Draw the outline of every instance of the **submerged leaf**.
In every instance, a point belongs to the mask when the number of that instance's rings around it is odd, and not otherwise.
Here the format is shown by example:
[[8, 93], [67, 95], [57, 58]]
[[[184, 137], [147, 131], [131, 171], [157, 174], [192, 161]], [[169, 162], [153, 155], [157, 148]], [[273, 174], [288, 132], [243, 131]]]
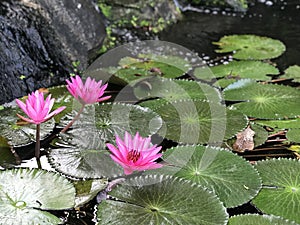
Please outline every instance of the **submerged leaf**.
[[275, 58], [279, 56], [286, 50], [285, 45], [281, 41], [270, 38], [253, 35], [228, 35], [230, 36], [225, 36], [221, 38], [218, 42], [213, 42], [213, 44], [217, 45], [221, 48], [215, 51], [221, 53], [234, 52], [233, 57], [237, 59], [250, 60], [259, 60]]
[[119, 185], [109, 194], [114, 198], [99, 203], [97, 217], [100, 225], [113, 224], [129, 224], [133, 225], [148, 224], [158, 224], [162, 225], [171, 224], [198, 225], [223, 225], [227, 224], [228, 216], [224, 207], [215, 194], [193, 183], [168, 176], [163, 176], [150, 175], [146, 176], [141, 176], [130, 179]]
[[1, 136], [0, 137], [0, 166], [1, 166], [5, 168], [9, 168], [13, 167], [18, 164], [20, 164], [20, 159], [13, 153], [13, 149], [12, 148], [8, 143], [7, 139]]

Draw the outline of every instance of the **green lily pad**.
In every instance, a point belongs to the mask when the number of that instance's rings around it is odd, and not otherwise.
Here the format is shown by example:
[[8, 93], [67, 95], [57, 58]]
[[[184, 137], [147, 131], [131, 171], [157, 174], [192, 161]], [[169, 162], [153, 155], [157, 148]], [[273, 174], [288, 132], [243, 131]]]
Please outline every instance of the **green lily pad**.
[[261, 126], [252, 122], [253, 123], [249, 123], [251, 124], [251, 129], [255, 132], [254, 139], [254, 146], [257, 147], [265, 143], [265, 142], [268, 138], [268, 132]]
[[[93, 149], [105, 149], [105, 143], [108, 142], [113, 143], [115, 140], [115, 135], [124, 136], [125, 131], [134, 134], [137, 132], [142, 136], [146, 137], [155, 133], [161, 128], [162, 121], [159, 115], [151, 110], [137, 105], [124, 104], [120, 103], [101, 103], [103, 104], [86, 106], [84, 111], [76, 122], [72, 126], [73, 129], [67, 132], [67, 135], [61, 135], [64, 141], [69, 145], [74, 145], [78, 147]], [[64, 127], [73, 119], [77, 112], [73, 111], [72, 114], [69, 114], [61, 120], [60, 126]]]
[[106, 179], [91, 179], [87, 180], [83, 180], [75, 181], [73, 183], [75, 187], [76, 190], [75, 207], [79, 207], [93, 199], [101, 190], [105, 189], [108, 183], [108, 180]]
[[216, 87], [223, 88], [223, 89], [239, 80], [238, 78], [224, 78], [220, 79], [216, 80], [217, 81], [212, 84]]
[[300, 128], [300, 118], [292, 118], [294, 119], [289, 119], [271, 120], [255, 120], [255, 123], [259, 124], [263, 126], [267, 126], [272, 128], [285, 129], [296, 128]]
[[213, 42], [213, 44], [217, 45], [221, 48], [215, 52], [222, 53], [234, 52], [233, 56], [235, 59], [250, 60], [257, 60], [270, 59], [275, 58], [279, 56], [286, 50], [285, 45], [281, 41], [273, 39], [268, 37], [264, 37], [253, 35], [228, 35], [230, 36], [225, 36], [221, 38], [218, 42]]
[[294, 118], [300, 115], [300, 91], [291, 87], [281, 85], [269, 84], [260, 84], [253, 80], [247, 79], [243, 79], [228, 86], [224, 91], [225, 100], [232, 101], [241, 101], [233, 105], [233, 107], [249, 116], [257, 118], [269, 119]]
[[[257, 80], [269, 80], [272, 78], [269, 76], [265, 76], [268, 75], [275, 75], [279, 74], [279, 70], [275, 67], [267, 63], [266, 63], [259, 61], [233, 61], [226, 64], [224, 64], [211, 67], [210, 68], [214, 76], [214, 78], [224, 78], [224, 80], [238, 80], [244, 78], [249, 78]], [[196, 77], [201, 79], [201, 73], [198, 73], [202, 70], [197, 70], [196, 69], [195, 74]], [[210, 81], [212, 80], [207, 80]]]
[[297, 129], [292, 129], [288, 130], [287, 134], [286, 132], [286, 136], [288, 140], [288, 141], [296, 143], [300, 143], [300, 130], [299, 128]]
[[218, 102], [222, 101], [221, 100], [221, 94], [217, 89], [206, 84], [190, 80], [181, 80], [165, 79], [157, 77], [154, 77], [149, 79], [145, 79], [136, 84], [134, 88], [134, 92], [137, 98], [140, 99], [154, 98], [157, 97], [164, 99], [166, 101], [173, 101], [185, 99], [200, 99]]
[[244, 129], [248, 121], [244, 115], [236, 111], [229, 110], [224, 106], [219, 103], [196, 100], [189, 101], [178, 101], [170, 103], [167, 103], [155, 109], [155, 110], [162, 118], [165, 124], [165, 129], [158, 130], [158, 134], [168, 139], [183, 143], [187, 143], [192, 144], [197, 143], [202, 144], [206, 143], [215, 144], [219, 144], [224, 140], [226, 140], [232, 137], [238, 132]]
[[[189, 180], [199, 184], [204, 187], [207, 187], [209, 190], [214, 191], [227, 208], [235, 207], [247, 202], [257, 195], [261, 187], [261, 181], [258, 173], [246, 160], [231, 152], [221, 148], [206, 146], [202, 146], [180, 146], [169, 149], [165, 152], [163, 158], [166, 163], [172, 165], [174, 172], [175, 168], [179, 171], [174, 174], [174, 176]], [[163, 167], [160, 171], [164, 171]]]
[[177, 56], [149, 55], [141, 55], [140, 53], [139, 58], [126, 57], [120, 60], [121, 69], [120, 68], [114, 72], [114, 76], [130, 84], [134, 84], [134, 81], [140, 80], [143, 78], [151, 76], [156, 76], [168, 78], [174, 78], [179, 77], [185, 74], [191, 67], [189, 63], [184, 59]]
[[229, 225], [273, 225], [297, 225], [295, 222], [284, 219], [283, 218], [272, 215], [266, 215], [250, 214], [247, 214], [243, 215], [239, 215], [231, 217], [230, 218], [228, 224]]
[[263, 212], [268, 214], [272, 214], [300, 223], [300, 219], [299, 215], [300, 209], [300, 161], [289, 159], [282, 158], [278, 159], [275, 159], [257, 162], [257, 165], [255, 166], [259, 173], [263, 183], [263, 187], [257, 196], [254, 198], [253, 203]]
[[59, 210], [71, 208], [74, 206], [75, 194], [75, 187], [65, 178], [56, 173], [35, 169], [30, 170], [28, 169], [14, 169], [10, 170], [0, 171], [0, 177], [1, 181], [0, 188], [0, 224], [20, 224], [24, 225], [41, 224], [54, 225], [62, 223], [61, 219], [43, 210]]
[[224, 207], [215, 194], [193, 183], [168, 176], [160, 176], [151, 175], [132, 178], [117, 186], [110, 194], [114, 199], [102, 201], [98, 207], [97, 218], [100, 225], [111, 224], [129, 224], [133, 225], [148, 224], [174, 224], [197, 225], [223, 225], [227, 224], [228, 216]]
[[62, 148], [52, 149], [48, 155], [48, 159], [53, 168], [58, 171], [69, 176], [80, 178], [110, 178], [123, 175], [123, 171], [122, 167], [117, 164], [111, 159], [107, 150], [101, 149], [90, 149], [78, 147], [74, 148]]
[[[0, 135], [4, 137], [8, 140], [9, 144], [15, 147], [18, 146], [22, 146], [30, 144], [35, 142], [36, 129], [36, 125], [21, 121], [16, 114], [24, 115], [20, 108], [14, 108], [8, 107], [0, 111]], [[54, 119], [52, 118], [46, 122], [41, 124], [41, 128], [40, 133], [41, 139], [44, 139], [51, 134], [55, 125]]]
[[296, 65], [294, 65], [289, 67], [284, 71], [284, 75], [279, 78], [282, 78], [293, 79], [293, 82], [300, 82], [300, 66]]

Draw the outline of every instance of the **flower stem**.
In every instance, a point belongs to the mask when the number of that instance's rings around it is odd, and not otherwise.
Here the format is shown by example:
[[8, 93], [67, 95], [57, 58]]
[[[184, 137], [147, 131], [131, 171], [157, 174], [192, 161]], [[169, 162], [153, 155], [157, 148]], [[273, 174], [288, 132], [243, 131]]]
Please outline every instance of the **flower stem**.
[[37, 124], [36, 129], [36, 138], [35, 151], [35, 155], [37, 163], [39, 169], [42, 169], [40, 158], [40, 124]]
[[68, 125], [61, 130], [61, 133], [65, 133], [73, 124], [79, 117], [83, 111], [85, 106], [85, 105], [84, 103], [80, 109], [77, 114]]

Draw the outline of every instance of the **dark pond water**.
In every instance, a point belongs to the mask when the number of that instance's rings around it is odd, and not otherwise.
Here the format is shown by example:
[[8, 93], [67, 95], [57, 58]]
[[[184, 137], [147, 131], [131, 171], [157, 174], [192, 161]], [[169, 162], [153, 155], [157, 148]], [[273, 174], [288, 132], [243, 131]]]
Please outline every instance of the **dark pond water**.
[[254, 34], [278, 39], [285, 43], [287, 50], [280, 58], [274, 60], [280, 69], [284, 69], [290, 65], [300, 64], [300, 0], [270, 1], [265, 1], [261, 0], [256, 2], [250, 6], [249, 10], [245, 13], [237, 13], [227, 10], [200, 9], [204, 13], [189, 11], [185, 11], [183, 20], [168, 29], [160, 34], [160, 39], [178, 44], [196, 52], [201, 56], [205, 55], [214, 58], [216, 57], [215, 46], [210, 43], [213, 41], [218, 41], [223, 35], [238, 34]]

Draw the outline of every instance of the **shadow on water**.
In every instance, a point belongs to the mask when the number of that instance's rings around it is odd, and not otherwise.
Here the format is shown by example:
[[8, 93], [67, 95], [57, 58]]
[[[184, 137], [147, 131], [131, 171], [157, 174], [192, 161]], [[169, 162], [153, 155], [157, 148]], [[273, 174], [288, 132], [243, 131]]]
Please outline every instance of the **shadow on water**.
[[227, 10], [220, 11], [211, 9], [203, 10], [203, 13], [188, 11], [184, 12], [184, 19], [160, 34], [160, 39], [178, 44], [199, 53], [199, 57], [205, 55], [215, 59], [216, 55], [214, 51], [217, 47], [210, 43], [213, 41], [218, 41], [223, 35], [240, 34], [254, 34], [262, 36], [266, 36], [280, 40], [285, 43], [287, 50], [280, 58], [274, 60], [280, 69], [284, 69], [291, 65], [300, 64], [299, 54], [300, 56], [300, 25], [299, 21], [300, 9], [300, 0], [272, 1], [274, 2], [260, 0], [251, 5], [246, 13], [237, 13]]

